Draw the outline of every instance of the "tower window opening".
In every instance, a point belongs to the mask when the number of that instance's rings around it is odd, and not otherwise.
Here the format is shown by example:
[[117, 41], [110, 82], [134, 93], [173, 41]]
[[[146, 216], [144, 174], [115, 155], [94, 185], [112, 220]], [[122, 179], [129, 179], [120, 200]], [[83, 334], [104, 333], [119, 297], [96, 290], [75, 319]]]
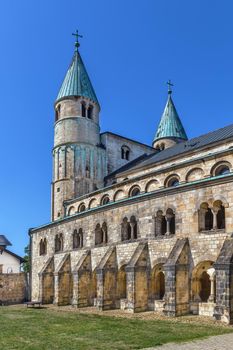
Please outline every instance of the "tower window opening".
[[58, 105], [55, 111], [55, 121], [57, 121], [59, 119], [60, 115], [60, 105]]
[[121, 158], [127, 160], [129, 160], [130, 154], [130, 149], [126, 146], [122, 146], [121, 149]]
[[92, 119], [93, 115], [93, 106], [91, 105], [90, 104], [87, 111], [87, 115], [88, 119]]
[[81, 111], [82, 117], [86, 117], [86, 106], [84, 102], [82, 103], [81, 104]]

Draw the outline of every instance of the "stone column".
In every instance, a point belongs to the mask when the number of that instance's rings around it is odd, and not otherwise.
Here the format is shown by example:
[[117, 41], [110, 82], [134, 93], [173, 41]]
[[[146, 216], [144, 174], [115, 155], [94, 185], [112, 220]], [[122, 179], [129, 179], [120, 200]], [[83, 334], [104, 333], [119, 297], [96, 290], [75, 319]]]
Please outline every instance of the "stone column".
[[134, 239], [134, 229], [135, 223], [131, 223], [130, 221], [131, 232], [131, 236], [130, 239]]
[[218, 207], [214, 207], [211, 209], [213, 216], [213, 230], [216, 230], [218, 228], [217, 225], [217, 216], [219, 209]]
[[135, 306], [135, 278], [134, 267], [126, 267], [126, 279], [127, 297], [127, 309], [132, 312], [134, 312]]
[[215, 269], [213, 268], [211, 268], [207, 270], [207, 274], [209, 275], [211, 284], [211, 288], [210, 295], [208, 299], [208, 302], [212, 302], [212, 304], [215, 300], [215, 290], [214, 286], [215, 276]]
[[78, 303], [78, 272], [73, 272], [73, 291], [72, 306], [77, 307]]
[[96, 305], [98, 309], [103, 310], [104, 298], [104, 274], [103, 269], [99, 269], [96, 271], [97, 283], [97, 298]]
[[166, 235], [170, 235], [171, 233], [170, 226], [171, 220], [173, 216], [174, 215], [168, 214], [166, 214], [165, 217], [167, 226], [166, 229]]
[[54, 305], [58, 305], [59, 301], [59, 277], [58, 273], [54, 273], [54, 299], [53, 303]]

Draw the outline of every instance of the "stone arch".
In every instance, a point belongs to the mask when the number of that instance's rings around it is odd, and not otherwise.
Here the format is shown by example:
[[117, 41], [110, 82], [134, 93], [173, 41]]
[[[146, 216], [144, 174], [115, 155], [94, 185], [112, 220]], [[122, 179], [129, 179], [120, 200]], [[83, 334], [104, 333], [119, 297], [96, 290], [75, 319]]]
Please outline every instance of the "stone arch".
[[86, 209], [85, 203], [83, 202], [79, 204], [81, 205], [78, 206], [78, 212], [81, 213], [79, 212], [84, 212]]
[[141, 190], [139, 185], [135, 185], [131, 187], [129, 191], [128, 196], [131, 197], [136, 196], [140, 194]]
[[105, 205], [109, 203], [110, 202], [110, 198], [108, 194], [104, 194], [106, 195], [103, 195], [100, 201], [100, 205]]
[[203, 178], [204, 174], [204, 170], [203, 169], [199, 167], [195, 167], [195, 168], [190, 169], [187, 173], [185, 177], [185, 181], [187, 182], [191, 182], [196, 181], [202, 178]]
[[180, 176], [177, 174], [175, 173], [170, 175], [165, 179], [164, 183], [164, 187], [175, 187], [179, 185], [180, 180]]
[[200, 262], [194, 267], [194, 268], [192, 272], [191, 291], [192, 296], [192, 300], [195, 302], [207, 302], [211, 296], [211, 277], [212, 277], [209, 271], [213, 268], [213, 265], [214, 261], [209, 260], [205, 260]]
[[151, 180], [146, 184], [145, 191], [146, 192], [151, 192], [156, 190], [157, 188], [158, 190], [158, 186], [159, 184], [157, 180]]
[[69, 206], [68, 212], [68, 216], [75, 214], [75, 208], [76, 207], [72, 206], [70, 208]]
[[88, 207], [89, 209], [94, 208], [98, 206], [98, 203], [96, 198], [92, 198], [89, 203]]
[[211, 176], [215, 176], [224, 175], [231, 172], [232, 166], [230, 162], [226, 161], [220, 161], [215, 164], [214, 163], [213, 167], [212, 167], [210, 172]]
[[114, 201], [120, 200], [126, 197], [124, 191], [123, 190], [119, 190], [115, 192], [114, 197]]
[[73, 289], [73, 278], [71, 268], [71, 263], [70, 254], [66, 254], [63, 258], [57, 269], [57, 271], [55, 271], [58, 275], [58, 302], [57, 300], [58, 305], [68, 305], [72, 303]]
[[154, 266], [154, 267], [151, 271], [151, 288], [150, 295], [151, 293], [151, 298], [157, 300], [161, 300], [164, 298], [165, 292], [165, 277], [162, 264], [158, 264]]
[[50, 258], [49, 258], [39, 275], [40, 277], [40, 294], [41, 300], [43, 304], [52, 304], [54, 300], [54, 257]]

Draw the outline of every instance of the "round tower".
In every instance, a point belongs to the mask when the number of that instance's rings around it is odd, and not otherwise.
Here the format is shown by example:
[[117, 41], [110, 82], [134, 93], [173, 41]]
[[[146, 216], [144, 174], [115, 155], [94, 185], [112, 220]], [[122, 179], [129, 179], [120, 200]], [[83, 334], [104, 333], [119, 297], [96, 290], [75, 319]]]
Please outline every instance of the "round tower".
[[178, 143], [183, 142], [187, 140], [187, 136], [181, 121], [176, 110], [174, 103], [171, 96], [172, 94], [171, 86], [173, 86], [170, 81], [167, 83], [169, 87], [168, 90], [168, 99], [157, 130], [153, 141], [152, 146], [156, 149], [160, 151], [173, 146]]
[[61, 219], [64, 215], [63, 201], [73, 199], [95, 190], [103, 186], [103, 180], [106, 173], [106, 161], [105, 150], [100, 143], [100, 136], [99, 117], [100, 107], [92, 85], [79, 52], [78, 32], [76, 34], [75, 51], [72, 60], [58, 94], [55, 104], [55, 126], [54, 137], [53, 160], [52, 202], [52, 220]]

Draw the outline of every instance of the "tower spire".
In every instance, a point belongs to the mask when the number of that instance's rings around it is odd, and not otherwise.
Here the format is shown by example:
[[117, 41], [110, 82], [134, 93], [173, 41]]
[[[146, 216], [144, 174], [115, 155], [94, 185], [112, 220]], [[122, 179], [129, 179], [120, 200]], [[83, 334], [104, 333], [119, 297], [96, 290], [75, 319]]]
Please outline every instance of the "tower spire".
[[77, 29], [76, 32], [71, 34], [75, 37], [75, 51], [71, 62], [59, 91], [56, 101], [69, 97], [84, 97], [88, 98], [94, 102], [98, 103], [98, 100], [91, 82], [86, 69], [82, 60], [80, 53], [78, 49], [80, 45], [79, 38], [84, 37], [78, 33]]
[[155, 148], [162, 149], [173, 146], [174, 144], [182, 142], [187, 140], [187, 136], [181, 121], [177, 112], [173, 101], [171, 95], [172, 95], [172, 91], [171, 87], [174, 86], [169, 79], [167, 83], [168, 87], [168, 97], [166, 105], [158, 126], [153, 142], [153, 147]]

